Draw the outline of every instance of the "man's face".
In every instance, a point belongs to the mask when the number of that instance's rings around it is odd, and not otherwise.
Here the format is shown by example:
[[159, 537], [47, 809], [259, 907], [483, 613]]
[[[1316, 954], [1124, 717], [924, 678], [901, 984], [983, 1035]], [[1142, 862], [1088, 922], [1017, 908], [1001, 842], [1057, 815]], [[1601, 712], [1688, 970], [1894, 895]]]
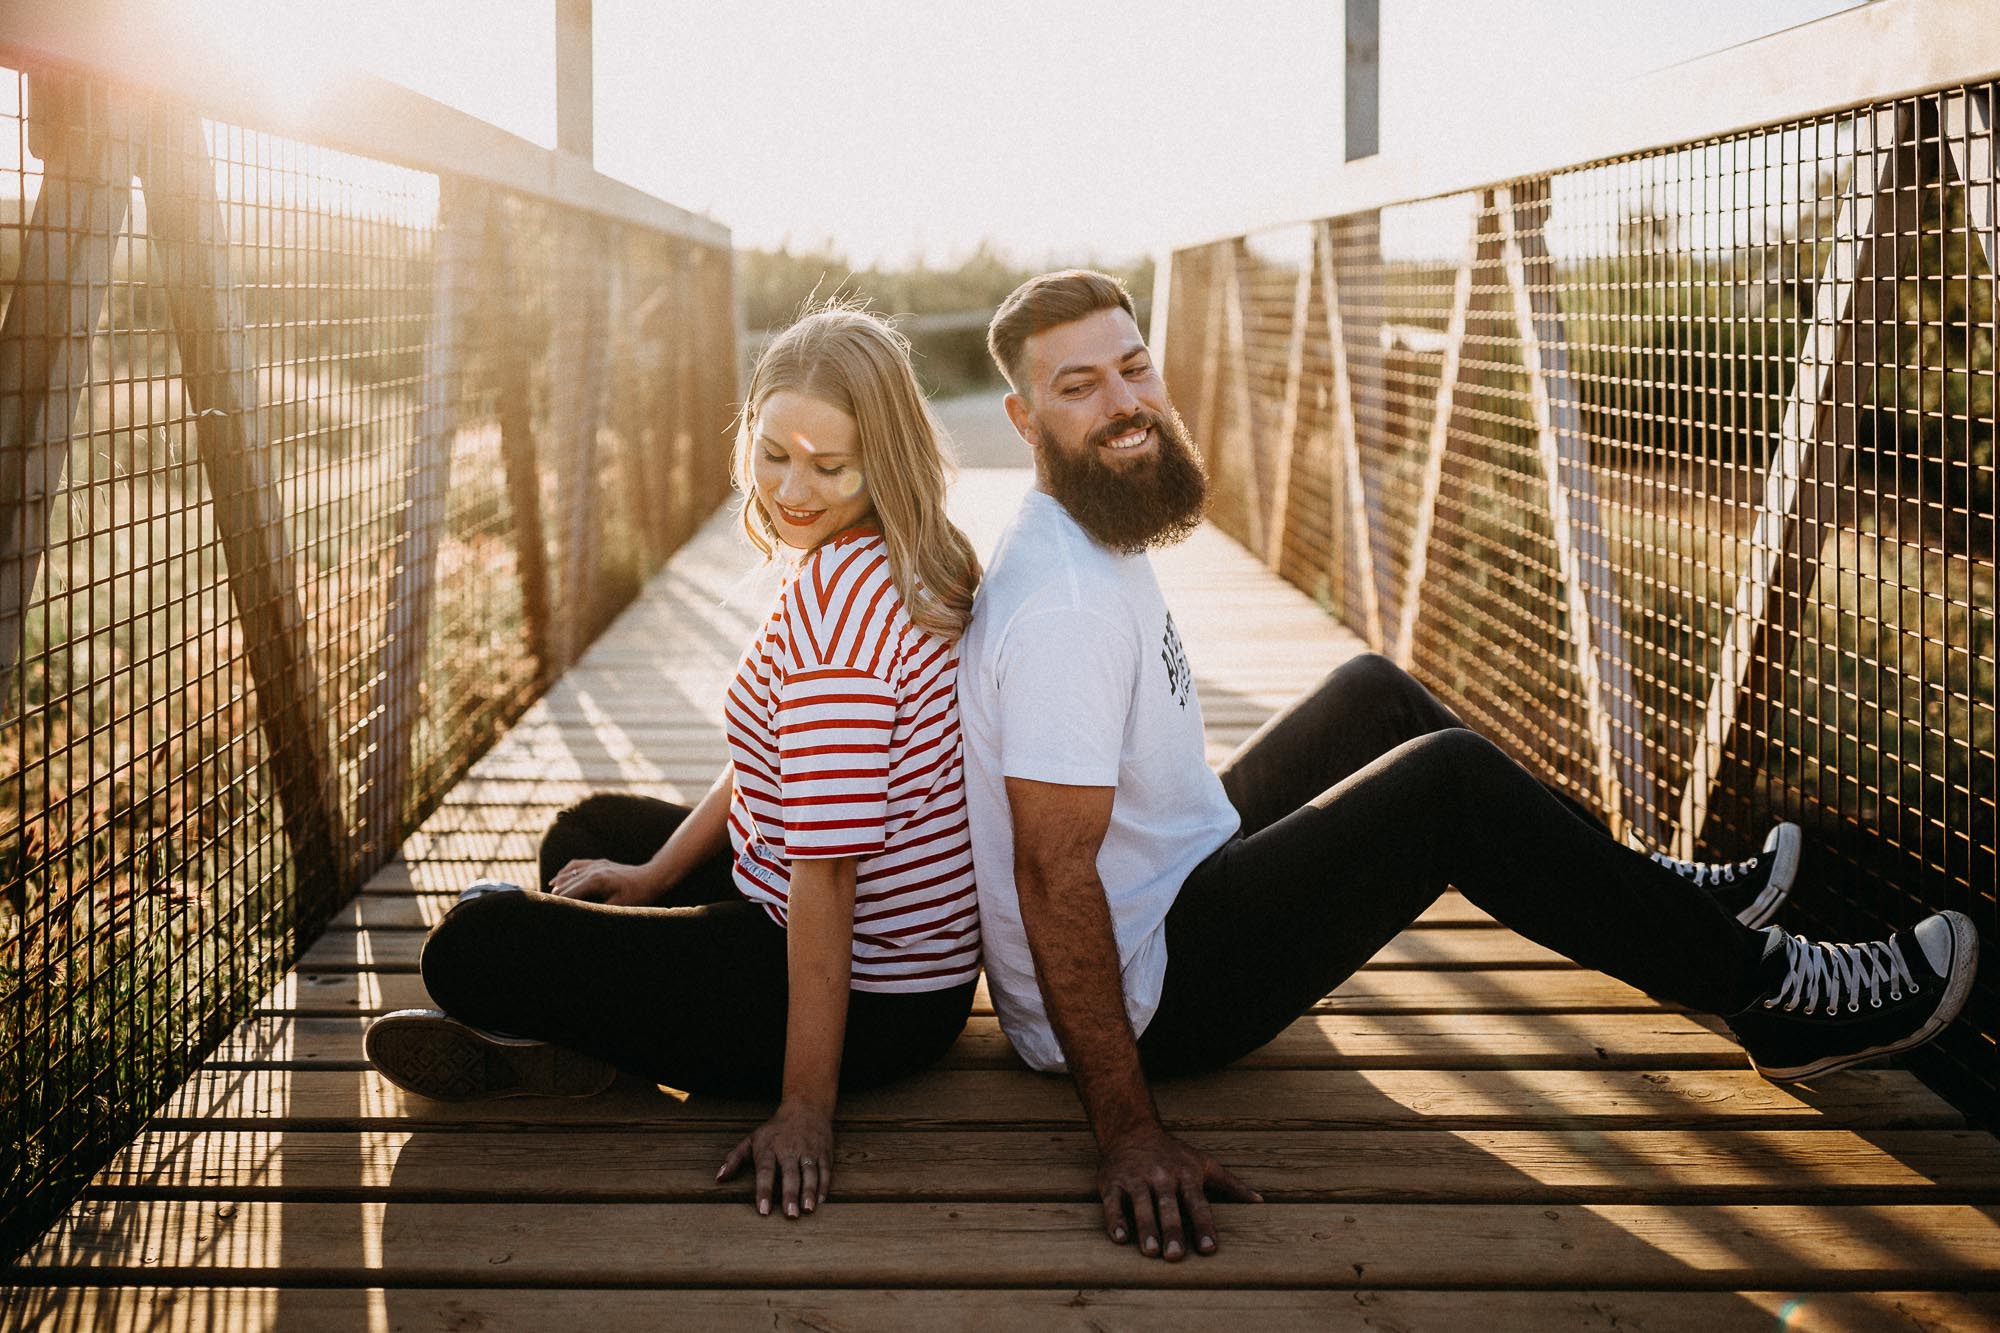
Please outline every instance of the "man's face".
[[1098, 542], [1127, 553], [1180, 540], [1199, 524], [1206, 494], [1206, 477], [1134, 321], [1123, 309], [1113, 308], [1036, 333], [1024, 343], [1022, 393], [1010, 396], [1006, 406], [1016, 428], [1034, 448], [1039, 481]]

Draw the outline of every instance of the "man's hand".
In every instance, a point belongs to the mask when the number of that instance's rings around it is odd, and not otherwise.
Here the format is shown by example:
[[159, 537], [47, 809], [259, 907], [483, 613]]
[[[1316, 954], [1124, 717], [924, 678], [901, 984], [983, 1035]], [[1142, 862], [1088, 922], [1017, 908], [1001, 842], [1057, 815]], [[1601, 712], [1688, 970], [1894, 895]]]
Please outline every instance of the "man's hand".
[[1218, 1241], [1207, 1193], [1212, 1190], [1218, 1198], [1241, 1202], [1262, 1202], [1262, 1197], [1238, 1179], [1210, 1155], [1171, 1136], [1155, 1121], [1131, 1129], [1106, 1142], [1101, 1152], [1097, 1181], [1107, 1235], [1122, 1245], [1136, 1232], [1141, 1253], [1175, 1262], [1185, 1256], [1190, 1238], [1194, 1249], [1204, 1255], [1215, 1253]]

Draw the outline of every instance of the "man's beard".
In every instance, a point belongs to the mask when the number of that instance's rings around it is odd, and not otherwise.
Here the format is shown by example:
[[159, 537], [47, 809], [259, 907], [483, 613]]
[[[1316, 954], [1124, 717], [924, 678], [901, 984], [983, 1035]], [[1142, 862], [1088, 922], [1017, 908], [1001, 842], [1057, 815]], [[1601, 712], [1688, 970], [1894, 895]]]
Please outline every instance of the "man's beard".
[[[1094, 540], [1125, 555], [1171, 545], [1190, 535], [1202, 520], [1207, 494], [1207, 475], [1178, 414], [1169, 408], [1165, 418], [1144, 410], [1094, 432], [1079, 452], [1054, 444], [1046, 427], [1037, 419], [1034, 452], [1043, 485]], [[1153, 456], [1121, 467], [1103, 461], [1098, 451], [1108, 440], [1147, 427], [1156, 434]]]

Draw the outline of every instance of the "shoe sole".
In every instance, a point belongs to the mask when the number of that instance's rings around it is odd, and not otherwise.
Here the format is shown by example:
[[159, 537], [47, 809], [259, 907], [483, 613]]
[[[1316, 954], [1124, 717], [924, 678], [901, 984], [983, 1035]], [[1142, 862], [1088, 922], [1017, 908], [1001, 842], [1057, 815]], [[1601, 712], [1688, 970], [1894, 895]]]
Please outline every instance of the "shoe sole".
[[505, 1036], [478, 1029], [435, 1010], [405, 1010], [385, 1015], [369, 1026], [364, 1037], [364, 1054], [384, 1078], [401, 1089], [434, 1100], [452, 1102], [518, 1096], [585, 1097], [604, 1090], [616, 1077], [616, 1069], [600, 1059], [543, 1041]]
[[1916, 1032], [1897, 1042], [1831, 1057], [1798, 1068], [1780, 1069], [1763, 1066], [1752, 1057], [1753, 1068], [1766, 1079], [1776, 1082], [1802, 1081], [1848, 1068], [1856, 1064], [1919, 1047], [1935, 1038], [1956, 1018], [1971, 993], [1979, 952], [1978, 932], [1969, 917], [1956, 911], [1939, 912], [1951, 925], [1952, 951], [1944, 998], [1929, 1020]]
[[1796, 823], [1785, 822], [1772, 827], [1762, 850], [1775, 854], [1766, 885], [1757, 898], [1737, 914], [1737, 919], [1747, 928], [1758, 929], [1770, 924], [1787, 900], [1796, 877], [1802, 846], [1801, 830]]

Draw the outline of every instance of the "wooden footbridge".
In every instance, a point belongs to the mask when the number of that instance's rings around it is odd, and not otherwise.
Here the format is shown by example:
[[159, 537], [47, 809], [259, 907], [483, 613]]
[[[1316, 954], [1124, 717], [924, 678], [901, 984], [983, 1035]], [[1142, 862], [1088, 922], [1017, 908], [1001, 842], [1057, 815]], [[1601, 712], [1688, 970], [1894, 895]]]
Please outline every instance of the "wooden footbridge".
[[[718, 516], [481, 762], [186, 1086], [12, 1273], [8, 1324], [49, 1329], [760, 1328], [1470, 1327], [1970, 1327], [2000, 1319], [2000, 1292], [1989, 1291], [2000, 1233], [2000, 1146], [1904, 1071], [1868, 1069], [1789, 1089], [1764, 1082], [1714, 1027], [1540, 950], [1451, 896], [1278, 1040], [1228, 1072], [1159, 1086], [1165, 1117], [1266, 1193], [1264, 1206], [1223, 1206], [1221, 1253], [1168, 1266], [1105, 1241], [1091, 1193], [1093, 1150], [1068, 1083], [1021, 1067], [984, 1002], [939, 1070], [842, 1103], [837, 1199], [799, 1223], [756, 1216], [740, 1187], [712, 1183], [719, 1158], [769, 1107], [683, 1095], [627, 1080], [595, 1099], [440, 1105], [402, 1094], [360, 1059], [368, 1015], [426, 1001], [415, 967], [424, 932], [472, 877], [531, 878], [538, 834], [561, 805], [608, 787], [687, 800], [721, 764], [720, 689], [763, 607], [741, 544]], [[1281, 704], [1361, 645], [1213, 528], [1157, 560], [1191, 652], [1217, 761]], [[956, 497], [983, 548], [1027, 482], [1019, 469], [967, 472]]]
[[[1222, 1073], [1158, 1086], [1163, 1116], [1265, 1193], [1265, 1205], [1221, 1207], [1222, 1252], [1169, 1266], [1102, 1239], [1091, 1144], [1069, 1084], [1024, 1069], [984, 1003], [939, 1069], [842, 1103], [837, 1197], [812, 1219], [760, 1218], [713, 1167], [768, 1108], [625, 1082], [590, 1100], [433, 1105], [390, 1087], [360, 1057], [370, 1016], [426, 1001], [416, 965], [424, 935], [471, 878], [530, 879], [540, 832], [563, 805], [607, 788], [689, 799], [721, 765], [720, 692], [767, 595], [720, 511], [740, 346], [729, 232], [591, 168], [588, 83], [558, 73], [559, 148], [543, 150], [398, 88], [359, 80], [306, 105], [262, 96], [144, 3], [0, 4], [0, 438], [0, 1177], [0, 1330], [1370, 1328], [2000, 1328], [2000, 972], [1990, 962], [1958, 1023], [1910, 1062], [1777, 1087], [1717, 1028], [1524, 942], [1452, 894], [1269, 1046]], [[1995, 436], [2000, 37], [1983, 0], [1880, 0], [1546, 115], [1486, 165], [1373, 159], [1325, 184], [1302, 162], [1297, 220], [1176, 247], [1157, 264], [1151, 338], [1216, 482], [1213, 524], [1156, 561], [1190, 650], [1217, 762], [1283, 703], [1364, 648], [1404, 661], [1473, 724], [1641, 842], [1708, 857], [1740, 854], [1775, 817], [1806, 823], [1813, 853], [1788, 921], [1832, 937], [1876, 936], [1940, 907], [1966, 911], [1996, 946]], [[968, 462], [953, 503], [986, 550], [1028, 479], [992, 396], [939, 405]], [[586, 3], [557, 4], [561, 70], [590, 48]]]

